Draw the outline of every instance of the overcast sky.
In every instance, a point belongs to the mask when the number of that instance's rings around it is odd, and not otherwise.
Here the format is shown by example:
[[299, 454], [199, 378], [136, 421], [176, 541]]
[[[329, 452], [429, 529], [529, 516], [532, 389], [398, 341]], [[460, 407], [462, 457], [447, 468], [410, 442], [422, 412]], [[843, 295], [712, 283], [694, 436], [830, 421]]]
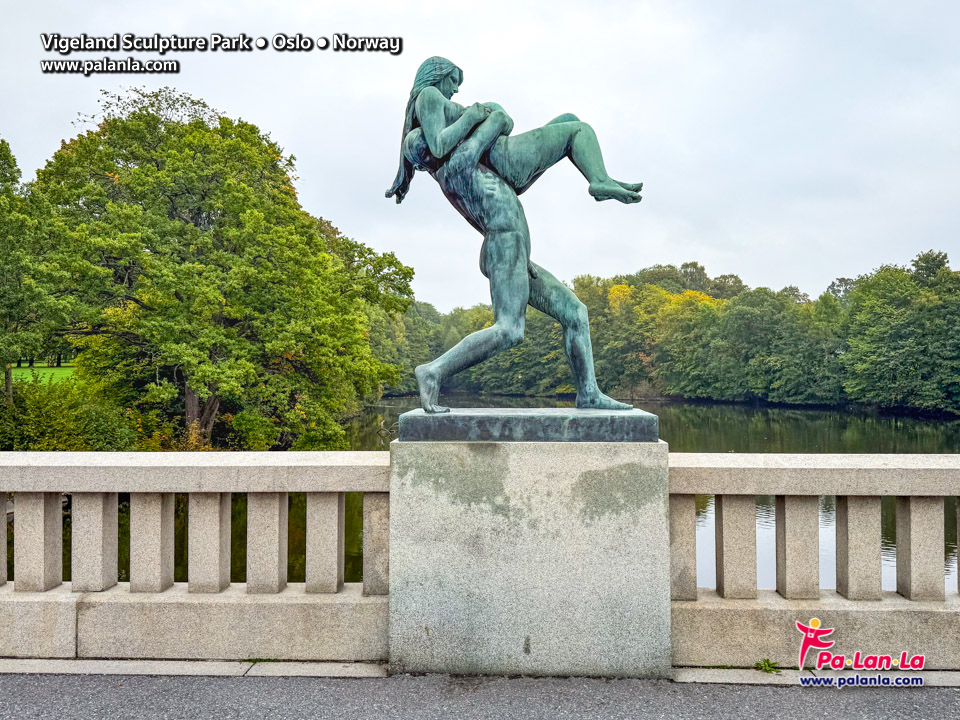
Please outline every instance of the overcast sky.
[[[419, 174], [402, 206], [382, 197], [396, 173], [403, 112], [416, 68], [425, 57], [442, 54], [464, 68], [459, 102], [497, 101], [514, 117], [517, 133], [541, 125], [561, 112], [574, 112], [596, 128], [612, 176], [645, 183], [642, 204], [595, 203], [577, 171], [567, 161], [550, 171], [522, 199], [530, 224], [534, 259], [565, 281], [581, 274], [608, 276], [660, 263], [702, 262], [710, 274], [737, 273], [751, 286], [795, 286], [815, 297], [837, 276], [855, 276], [885, 263], [904, 264], [925, 249], [945, 250], [960, 267], [960, 6], [953, 0], [808, 0], [801, 2], [710, 0], [611, 2], [553, 0], [539, 4], [486, 0], [482, 3], [246, 1], [6, 2], [0, 27], [0, 137], [7, 139], [28, 179], [75, 130], [76, 113], [96, 111], [99, 88], [170, 85], [199, 97], [226, 114], [256, 123], [297, 158], [299, 199], [309, 212], [327, 218], [346, 234], [383, 251], [392, 251], [416, 269], [415, 294], [443, 310], [490, 301], [487, 286], [477, 267], [481, 237], [451, 208], [430, 176]], [[182, 64], [179, 75], [44, 75], [38, 61], [58, 57], [43, 50], [41, 32], [67, 35], [244, 33], [253, 37], [300, 33], [313, 38], [338, 34], [403, 37], [403, 54], [313, 52], [169, 53]], [[70, 55], [82, 59], [102, 58], [103, 52]]]

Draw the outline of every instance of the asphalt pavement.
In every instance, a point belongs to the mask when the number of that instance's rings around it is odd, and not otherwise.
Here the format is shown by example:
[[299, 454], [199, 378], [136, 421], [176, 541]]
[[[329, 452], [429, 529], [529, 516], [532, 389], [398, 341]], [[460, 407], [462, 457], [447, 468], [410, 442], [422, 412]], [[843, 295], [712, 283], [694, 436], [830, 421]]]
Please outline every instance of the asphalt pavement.
[[679, 683], [662, 680], [547, 679], [432, 676], [395, 676], [387, 678], [181, 677], [71, 675], [4, 675], [0, 677], [0, 717], [22, 719], [66, 720], [77, 718], [144, 719], [245, 719], [327, 718], [345, 720], [409, 719], [414, 720], [453, 719], [462, 720], [503, 718], [529, 720], [672, 718], [790, 719], [831, 718], [954, 718], [960, 715], [960, 688], [893, 689], [889, 688], [842, 689]]

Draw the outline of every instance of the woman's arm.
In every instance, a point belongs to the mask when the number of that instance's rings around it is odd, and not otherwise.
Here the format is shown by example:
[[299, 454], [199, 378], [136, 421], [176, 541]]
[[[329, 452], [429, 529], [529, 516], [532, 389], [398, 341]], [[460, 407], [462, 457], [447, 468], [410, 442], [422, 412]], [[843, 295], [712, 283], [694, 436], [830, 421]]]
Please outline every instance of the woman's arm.
[[506, 119], [506, 125], [502, 133], [504, 135], [510, 135], [514, 126], [513, 120], [500, 105], [494, 102], [483, 103], [483, 105], [493, 111], [500, 111]]
[[416, 113], [424, 133], [424, 137], [432, 154], [439, 160], [447, 156], [470, 132], [477, 125], [485, 119], [490, 111], [482, 105], [476, 103], [465, 110], [459, 119], [447, 127], [444, 105], [447, 101], [436, 88], [428, 87], [421, 92], [416, 101]]
[[514, 124], [512, 120], [503, 110], [494, 110], [456, 150], [457, 158], [462, 154], [467, 163], [474, 165], [478, 164], [482, 155], [490, 149], [500, 136], [507, 134]]

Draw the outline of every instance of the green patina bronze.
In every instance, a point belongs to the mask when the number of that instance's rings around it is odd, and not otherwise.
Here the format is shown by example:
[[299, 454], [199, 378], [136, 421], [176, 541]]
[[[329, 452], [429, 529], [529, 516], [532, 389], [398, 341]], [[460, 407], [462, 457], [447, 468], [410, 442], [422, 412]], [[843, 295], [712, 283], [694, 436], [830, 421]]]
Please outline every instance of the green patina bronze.
[[597, 409], [537, 408], [522, 409], [512, 408], [454, 408], [445, 414], [427, 413], [421, 410], [407, 412], [399, 416], [399, 440], [405, 442], [433, 442], [454, 441], [477, 442], [657, 442], [659, 438], [658, 416], [633, 408], [623, 410]]
[[400, 169], [386, 196], [402, 202], [416, 170], [426, 171], [437, 181], [446, 198], [484, 238], [480, 256], [480, 271], [489, 279], [495, 318], [494, 325], [469, 335], [434, 361], [416, 368], [422, 407], [426, 413], [449, 412], [438, 403], [441, 384], [449, 377], [523, 341], [525, 309], [528, 304], [556, 319], [563, 328], [564, 346], [577, 388], [576, 407], [590, 409], [623, 410], [631, 408], [601, 393], [596, 382], [586, 308], [568, 287], [530, 260], [530, 235], [518, 195], [527, 190], [544, 172], [564, 158], [569, 158], [589, 182], [588, 192], [598, 201], [614, 199], [624, 203], [639, 203], [642, 183], [623, 183], [612, 179], [606, 171], [594, 129], [571, 113], [562, 115], [542, 127], [513, 137], [511, 117], [496, 103], [474, 104], [466, 108], [450, 100], [463, 80], [463, 72], [447, 59], [432, 56], [419, 67], [407, 105], [402, 135]]

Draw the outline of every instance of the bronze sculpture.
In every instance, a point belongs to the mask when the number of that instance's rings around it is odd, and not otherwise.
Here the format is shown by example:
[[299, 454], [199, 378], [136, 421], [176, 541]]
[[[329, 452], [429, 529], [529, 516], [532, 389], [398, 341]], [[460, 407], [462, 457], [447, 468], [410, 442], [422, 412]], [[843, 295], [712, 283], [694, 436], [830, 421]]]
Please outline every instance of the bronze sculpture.
[[530, 260], [530, 237], [519, 195], [529, 188], [547, 169], [568, 156], [589, 182], [589, 192], [597, 201], [615, 199], [625, 203], [639, 203], [642, 183], [620, 183], [607, 174], [594, 130], [572, 114], [564, 114], [542, 127], [512, 137], [513, 121], [499, 105], [475, 103], [467, 109], [451, 100], [462, 82], [463, 72], [447, 59], [432, 56], [419, 67], [407, 106], [401, 143], [400, 169], [386, 196], [402, 202], [416, 169], [427, 172], [437, 181], [448, 200], [484, 237], [480, 260], [481, 272], [489, 279], [495, 324], [469, 335], [437, 359], [416, 368], [422, 407], [428, 414], [449, 411], [438, 403], [441, 384], [450, 376], [522, 342], [527, 304], [555, 318], [563, 327], [564, 347], [575, 381], [577, 408], [624, 410], [632, 408], [601, 393], [595, 378], [586, 307], [567, 286]]

